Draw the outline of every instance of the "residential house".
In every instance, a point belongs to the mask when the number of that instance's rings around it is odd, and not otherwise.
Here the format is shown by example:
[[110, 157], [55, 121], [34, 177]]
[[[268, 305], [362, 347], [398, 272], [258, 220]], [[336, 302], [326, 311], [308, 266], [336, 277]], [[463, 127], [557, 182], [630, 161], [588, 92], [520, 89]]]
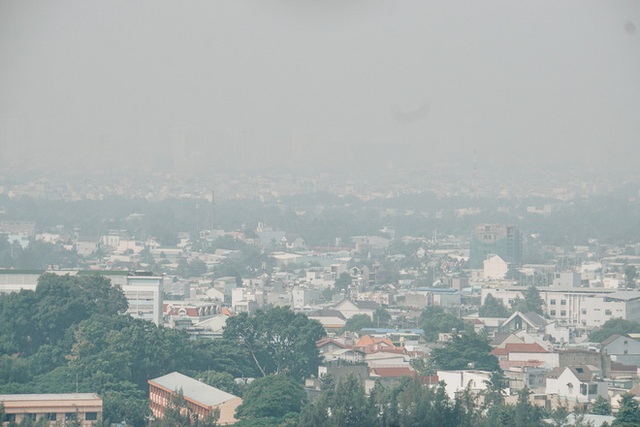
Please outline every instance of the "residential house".
[[437, 370], [437, 376], [439, 381], [444, 381], [445, 385], [445, 391], [452, 401], [459, 393], [463, 392], [468, 388], [472, 393], [477, 394], [488, 388], [488, 383], [490, 382], [491, 374], [490, 372], [477, 370], [461, 370], [451, 371]]
[[522, 330], [534, 333], [543, 333], [548, 322], [545, 318], [534, 312], [523, 313], [516, 310], [500, 327], [500, 331], [517, 331]]
[[562, 399], [578, 403], [591, 403], [599, 396], [609, 400], [607, 383], [602, 380], [601, 372], [592, 366], [586, 365], [576, 365], [572, 366], [559, 367], [552, 370], [547, 374], [547, 378], [545, 392], [548, 395], [555, 395]]
[[369, 301], [354, 301], [348, 298], [343, 298], [342, 300], [332, 306], [332, 309], [341, 312], [344, 317], [348, 319], [358, 314], [366, 314], [373, 319], [373, 314], [378, 306], [375, 302]]
[[483, 262], [483, 275], [484, 279], [493, 280], [499, 280], [504, 279], [508, 270], [508, 263], [499, 256], [494, 254], [489, 254]]
[[323, 309], [312, 312], [308, 314], [308, 318], [319, 321], [327, 332], [327, 333], [336, 332], [344, 328], [347, 319], [340, 311], [328, 309]]
[[601, 350], [605, 352], [610, 356], [612, 361], [628, 365], [640, 366], [640, 341], [634, 339], [626, 336], [616, 334], [611, 336], [601, 343], [600, 346]]

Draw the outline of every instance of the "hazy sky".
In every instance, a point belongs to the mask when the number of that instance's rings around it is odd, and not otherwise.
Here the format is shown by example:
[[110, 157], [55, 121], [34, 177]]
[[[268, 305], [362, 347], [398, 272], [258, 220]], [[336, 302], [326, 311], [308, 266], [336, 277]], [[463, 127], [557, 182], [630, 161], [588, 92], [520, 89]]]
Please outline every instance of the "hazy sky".
[[428, 169], [434, 162], [459, 157], [459, 168], [470, 168], [474, 149], [480, 165], [494, 165], [512, 161], [519, 163], [581, 165], [595, 171], [632, 166], [640, 157], [640, 1], [541, 1], [314, 0], [194, 1], [0, 1], [0, 168], [25, 164], [58, 167], [89, 166], [93, 169], [138, 164], [144, 169], [191, 170], [264, 167], [313, 171], [338, 167], [366, 171], [400, 167]]

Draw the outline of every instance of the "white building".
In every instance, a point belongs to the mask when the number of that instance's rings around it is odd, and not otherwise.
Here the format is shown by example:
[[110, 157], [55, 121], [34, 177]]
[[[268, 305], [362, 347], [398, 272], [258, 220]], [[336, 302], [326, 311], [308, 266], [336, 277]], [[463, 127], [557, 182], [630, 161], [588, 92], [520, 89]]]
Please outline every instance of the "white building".
[[508, 270], [508, 263], [499, 256], [494, 254], [489, 254], [483, 263], [483, 273], [484, 279], [495, 280], [499, 280], [504, 279]]
[[126, 276], [126, 282], [122, 287], [123, 292], [128, 301], [129, 307], [127, 313], [133, 317], [151, 321], [160, 327], [163, 323], [162, 315], [163, 295], [163, 278], [159, 276], [155, 276], [147, 272], [136, 272]]
[[438, 370], [437, 373], [438, 379], [445, 382], [445, 391], [451, 400], [455, 399], [456, 395], [464, 391], [468, 387], [471, 392], [479, 392], [488, 388], [487, 382], [490, 380], [491, 373], [486, 371], [472, 370], [442, 371]]
[[548, 373], [545, 391], [547, 395], [557, 395], [559, 398], [574, 402], [583, 403], [588, 403], [594, 401], [599, 395], [608, 400], [608, 387], [606, 382], [602, 381], [600, 372], [591, 366], [583, 365], [576, 365], [574, 366], [558, 367]]
[[[599, 327], [608, 320], [616, 318], [640, 322], [640, 291], [620, 291], [598, 288], [567, 288], [539, 287], [538, 291], [544, 303], [543, 309], [548, 316], [570, 325], [585, 327]], [[491, 294], [508, 306], [517, 298], [523, 298], [522, 292], [527, 289], [522, 287], [507, 286], [482, 289], [481, 298], [483, 304], [487, 295]]]

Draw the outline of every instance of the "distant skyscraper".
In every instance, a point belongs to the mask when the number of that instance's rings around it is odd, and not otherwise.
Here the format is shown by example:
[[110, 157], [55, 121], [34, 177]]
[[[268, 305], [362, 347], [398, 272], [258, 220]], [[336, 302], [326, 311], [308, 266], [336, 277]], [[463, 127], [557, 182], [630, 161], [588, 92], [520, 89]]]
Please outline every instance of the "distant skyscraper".
[[522, 241], [520, 232], [517, 226], [512, 225], [494, 224], [479, 224], [476, 227], [470, 243], [470, 251], [469, 266], [472, 268], [482, 268], [484, 260], [488, 254], [495, 254], [499, 256], [506, 262], [521, 265], [522, 261]]

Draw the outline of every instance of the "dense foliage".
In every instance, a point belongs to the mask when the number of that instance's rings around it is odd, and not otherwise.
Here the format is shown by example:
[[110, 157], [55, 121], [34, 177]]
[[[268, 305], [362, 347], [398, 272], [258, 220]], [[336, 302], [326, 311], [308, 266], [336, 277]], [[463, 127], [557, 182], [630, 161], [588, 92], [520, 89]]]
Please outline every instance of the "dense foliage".
[[595, 342], [602, 342], [611, 336], [617, 334], [626, 336], [631, 333], [636, 333], [640, 332], [640, 323], [619, 318], [615, 318], [605, 322], [600, 329], [593, 331], [589, 336], [590, 341]]
[[421, 312], [419, 325], [424, 330], [424, 334], [427, 341], [433, 342], [437, 340], [440, 333], [449, 333], [462, 331], [465, 327], [463, 320], [458, 316], [445, 312], [441, 306], [428, 306]]
[[316, 373], [321, 359], [315, 343], [325, 335], [324, 329], [318, 321], [308, 319], [304, 314], [292, 312], [288, 307], [276, 307], [263, 311], [259, 311], [253, 316], [242, 313], [228, 320], [224, 333], [224, 337], [231, 340], [238, 340], [251, 356], [257, 369], [265, 376], [274, 373], [286, 373], [300, 381], [309, 376]]
[[157, 327], [152, 323], [122, 315], [128, 305], [120, 289], [111, 285], [110, 281], [100, 276], [62, 276], [46, 274], [41, 277], [36, 290], [0, 295], [0, 394], [38, 393], [96, 392], [103, 398], [105, 423], [126, 421], [128, 425], [145, 426], [149, 415], [148, 380], [175, 371], [211, 382], [223, 389], [234, 392], [233, 377], [252, 377], [258, 374], [250, 355], [245, 348], [230, 340], [192, 341], [182, 332]]

